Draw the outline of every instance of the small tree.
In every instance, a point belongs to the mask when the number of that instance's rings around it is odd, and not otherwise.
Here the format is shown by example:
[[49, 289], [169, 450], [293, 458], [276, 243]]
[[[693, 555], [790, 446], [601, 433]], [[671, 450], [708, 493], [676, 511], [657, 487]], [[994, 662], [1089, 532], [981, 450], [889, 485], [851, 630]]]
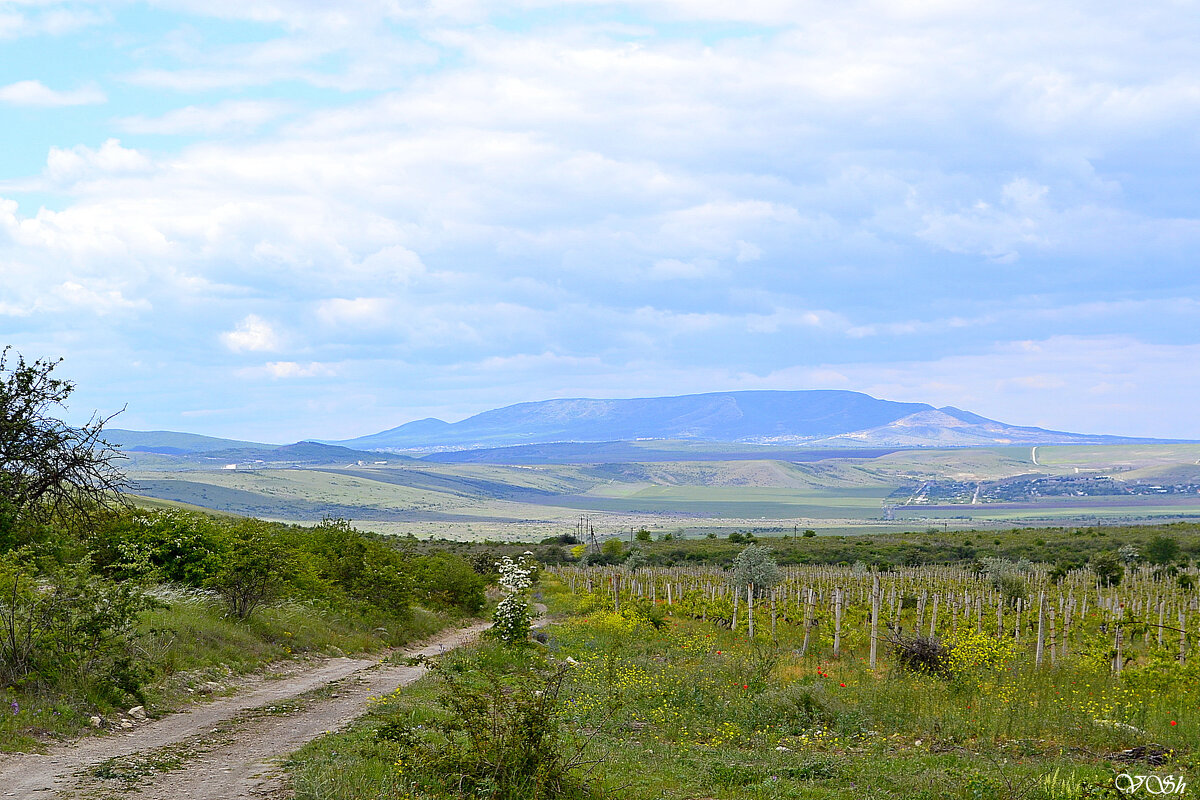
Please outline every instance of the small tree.
[[11, 360], [9, 346], [0, 351], [0, 545], [7, 549], [17, 544], [14, 531], [23, 523], [70, 509], [88, 518], [97, 506], [120, 502], [118, 493], [127, 483], [115, 463], [123, 457], [101, 438], [103, 427], [112, 417], [94, 416], [82, 426], [72, 426], [54, 416], [56, 408], [63, 408], [75, 385], [51, 376], [60, 361], [35, 361], [29, 364], [18, 354], [14, 365]]
[[768, 589], [773, 586], [780, 580], [781, 572], [768, 547], [752, 544], [743, 549], [734, 560], [730, 577], [731, 584], [742, 589], [751, 584], [758, 590]]
[[231, 614], [239, 620], [246, 620], [256, 608], [273, 600], [281, 594], [293, 569], [292, 556], [270, 529], [269, 524], [255, 518], [239, 522], [232, 530], [218, 570], [208, 583], [225, 600]]
[[1175, 562], [1179, 559], [1181, 552], [1178, 542], [1173, 538], [1163, 535], [1159, 535], [1150, 540], [1146, 547], [1146, 558], [1152, 563], [1158, 565], [1165, 565]]
[[620, 560], [625, 554], [625, 546], [619, 538], [614, 537], [607, 540], [601, 545], [600, 552], [603, 556], [612, 561]]
[[1118, 555], [1110, 550], [1093, 554], [1090, 563], [1090, 567], [1104, 585], [1109, 586], [1115, 586], [1119, 584], [1124, 574], [1125, 570]]
[[634, 547], [630, 549], [623, 565], [626, 570], [632, 573], [649, 563], [649, 560], [645, 553], [638, 547]]

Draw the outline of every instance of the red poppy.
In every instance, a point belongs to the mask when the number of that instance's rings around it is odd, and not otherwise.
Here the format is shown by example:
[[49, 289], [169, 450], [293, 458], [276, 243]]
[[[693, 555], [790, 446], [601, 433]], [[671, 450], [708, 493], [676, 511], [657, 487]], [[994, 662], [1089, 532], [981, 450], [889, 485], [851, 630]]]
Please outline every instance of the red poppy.
[[847, 685], [844, 683], [840, 683], [839, 686], [844, 688]]
[[1177, 721], [1173, 720], [1171, 720], [1170, 723], [1171, 726], [1175, 726], [1177, 725]]

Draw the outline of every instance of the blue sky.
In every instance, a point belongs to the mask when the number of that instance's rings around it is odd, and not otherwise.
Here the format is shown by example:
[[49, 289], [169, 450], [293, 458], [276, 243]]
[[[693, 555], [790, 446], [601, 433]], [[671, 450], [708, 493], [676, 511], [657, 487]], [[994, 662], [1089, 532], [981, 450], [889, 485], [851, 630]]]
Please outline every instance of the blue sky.
[[450, 420], [509, 403], [558, 397], [635, 397], [737, 389], [851, 388], [889, 399], [954, 405], [1009, 422], [1086, 432], [1200, 438], [1200, 282], [1195, 265], [1200, 248], [1200, 18], [1196, 3], [771, 2], [529, 2], [364, 0], [339, 7], [313, 0], [161, 0], [151, 3], [0, 1], [0, 339], [29, 357], [64, 357], [60, 372], [78, 383], [71, 414], [127, 408], [116, 425], [276, 441], [361, 435], [430, 415]]

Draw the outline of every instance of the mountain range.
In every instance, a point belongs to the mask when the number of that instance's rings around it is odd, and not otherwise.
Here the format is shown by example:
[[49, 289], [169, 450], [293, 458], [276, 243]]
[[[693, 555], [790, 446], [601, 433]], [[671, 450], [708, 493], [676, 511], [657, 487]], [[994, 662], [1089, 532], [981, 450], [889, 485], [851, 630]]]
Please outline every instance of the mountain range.
[[1118, 436], [1080, 434], [1011, 425], [952, 407], [936, 408], [926, 403], [906, 403], [882, 400], [857, 392], [834, 390], [802, 391], [746, 391], [621, 400], [563, 399], [523, 403], [488, 411], [452, 424], [433, 418], [412, 422], [383, 432], [333, 443], [362, 450], [471, 450], [566, 442], [623, 442], [643, 440], [676, 440], [798, 447], [941, 447], [1056, 444], [1111, 444], [1150, 441]]
[[225, 462], [284, 463], [298, 465], [370, 460], [382, 452], [423, 455], [430, 460], [508, 463], [668, 460], [772, 458], [805, 460], [800, 451], [1066, 444], [1142, 444], [1156, 440], [1074, 433], [1011, 425], [956, 408], [881, 400], [862, 393], [836, 390], [741, 391], [636, 399], [560, 399], [522, 403], [487, 411], [452, 424], [432, 417], [347, 441], [311, 440], [282, 446], [163, 431], [142, 432], [115, 429], [106, 432], [108, 441], [144, 461], [220, 463]]

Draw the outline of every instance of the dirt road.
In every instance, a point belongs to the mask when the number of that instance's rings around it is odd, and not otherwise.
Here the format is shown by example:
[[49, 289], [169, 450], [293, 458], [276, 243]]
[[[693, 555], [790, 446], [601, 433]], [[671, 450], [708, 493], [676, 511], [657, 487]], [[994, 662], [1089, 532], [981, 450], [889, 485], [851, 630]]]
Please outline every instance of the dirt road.
[[[321, 734], [344, 725], [366, 711], [367, 700], [413, 682], [424, 673], [424, 668], [361, 659], [334, 658], [304, 671], [273, 680], [260, 677], [237, 694], [138, 725], [127, 731], [89, 737], [74, 743], [55, 747], [45, 755], [11, 754], [0, 757], [0, 798], [43, 800], [54, 798], [143, 798], [147, 800], [237, 800], [287, 797], [282, 774], [275, 762]], [[424, 647], [403, 655], [435, 655], [458, 646], [478, 635], [488, 624], [447, 632]]]

